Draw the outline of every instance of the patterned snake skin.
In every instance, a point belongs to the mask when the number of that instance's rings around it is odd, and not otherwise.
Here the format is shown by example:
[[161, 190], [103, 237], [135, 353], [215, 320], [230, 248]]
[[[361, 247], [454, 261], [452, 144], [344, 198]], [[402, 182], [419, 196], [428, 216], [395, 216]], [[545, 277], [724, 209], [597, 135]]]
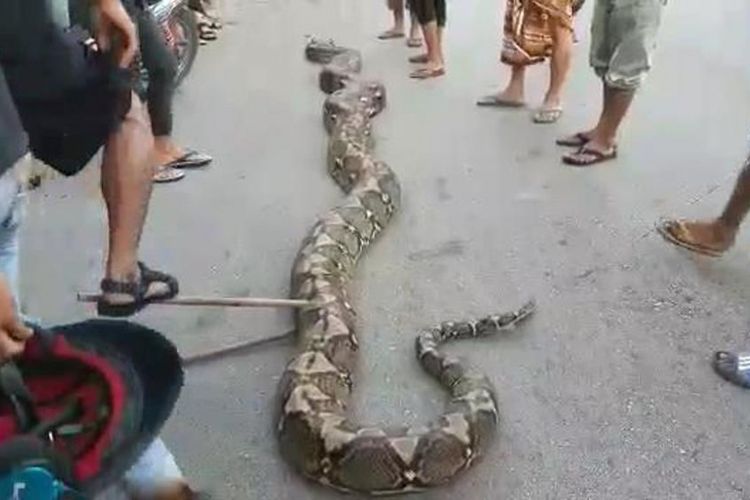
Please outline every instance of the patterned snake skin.
[[331, 176], [348, 195], [342, 204], [318, 220], [304, 241], [296, 259], [291, 276], [292, 297], [311, 300], [316, 305], [302, 310], [296, 315], [297, 354], [286, 367], [279, 386], [280, 408], [278, 436], [284, 458], [308, 478], [338, 489], [373, 494], [398, 494], [443, 484], [471, 466], [492, 442], [499, 413], [493, 388], [487, 377], [470, 372], [462, 363], [441, 353], [438, 345], [449, 340], [490, 335], [510, 328], [534, 312], [533, 301], [512, 313], [495, 315], [473, 322], [448, 322], [423, 332], [416, 338], [416, 355], [424, 370], [446, 388], [451, 398], [445, 413], [429, 426], [395, 429], [357, 426], [346, 418], [346, 404], [352, 388], [351, 376], [356, 359], [355, 313], [347, 298], [347, 289], [359, 257], [381, 232], [399, 207], [400, 188], [393, 170], [373, 156], [370, 119], [385, 107], [385, 90], [381, 83], [357, 80], [362, 58], [358, 52], [314, 39], [305, 47], [308, 60], [325, 64], [320, 76], [320, 88], [330, 94], [324, 104], [324, 122], [329, 134], [327, 167]]

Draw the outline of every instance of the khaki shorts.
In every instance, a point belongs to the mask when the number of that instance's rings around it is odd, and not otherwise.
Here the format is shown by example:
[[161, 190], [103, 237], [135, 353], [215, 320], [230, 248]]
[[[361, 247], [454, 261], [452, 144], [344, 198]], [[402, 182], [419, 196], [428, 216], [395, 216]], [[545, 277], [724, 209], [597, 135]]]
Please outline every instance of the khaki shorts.
[[662, 10], [667, 0], [596, 0], [591, 30], [592, 35], [590, 57], [590, 64], [608, 86], [625, 90], [635, 90], [641, 85], [651, 66], [651, 59], [656, 43], [656, 37], [660, 23]]

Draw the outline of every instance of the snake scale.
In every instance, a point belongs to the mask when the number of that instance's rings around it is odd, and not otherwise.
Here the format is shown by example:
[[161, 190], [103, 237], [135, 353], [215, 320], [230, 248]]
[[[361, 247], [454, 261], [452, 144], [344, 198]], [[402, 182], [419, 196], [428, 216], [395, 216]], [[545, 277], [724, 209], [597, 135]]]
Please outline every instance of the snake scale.
[[385, 107], [385, 87], [380, 83], [356, 78], [361, 68], [361, 54], [328, 41], [311, 39], [305, 48], [308, 60], [324, 64], [319, 81], [321, 89], [329, 94], [324, 105], [324, 123], [329, 135], [327, 165], [330, 176], [348, 194], [343, 203], [320, 218], [305, 239], [294, 263], [291, 278], [292, 297], [311, 300], [314, 305], [299, 310], [295, 318], [297, 353], [286, 367], [279, 385], [280, 411], [277, 430], [281, 453], [292, 466], [307, 477], [340, 490], [376, 494], [404, 493], [443, 484], [471, 466], [492, 442], [499, 414], [493, 387], [487, 377], [470, 372], [458, 359], [448, 357], [438, 349], [447, 340], [487, 336], [510, 328], [534, 312], [533, 301], [514, 312], [490, 316], [474, 322], [447, 322], [423, 332], [416, 338], [416, 353], [419, 364], [451, 394], [446, 412], [430, 425], [395, 429], [360, 426], [346, 419], [346, 405], [350, 394], [358, 344], [355, 332], [355, 313], [346, 295], [358, 259], [386, 226], [400, 205], [400, 186], [392, 169], [374, 156], [370, 120]]

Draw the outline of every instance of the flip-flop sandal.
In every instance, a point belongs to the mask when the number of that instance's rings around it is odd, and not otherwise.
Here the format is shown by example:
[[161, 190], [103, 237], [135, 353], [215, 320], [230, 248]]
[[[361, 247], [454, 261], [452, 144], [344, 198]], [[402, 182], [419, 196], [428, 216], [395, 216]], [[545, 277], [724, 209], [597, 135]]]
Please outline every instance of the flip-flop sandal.
[[742, 353], [736, 354], [724, 351], [717, 351], [714, 355], [712, 366], [717, 374], [726, 380], [736, 385], [747, 389], [750, 388], [750, 354]]
[[615, 159], [617, 156], [617, 147], [613, 146], [609, 152], [602, 152], [588, 148], [584, 146], [574, 153], [568, 154], [562, 157], [563, 162], [566, 164], [577, 167], [588, 167]]
[[445, 69], [443, 68], [429, 69], [431, 68], [422, 68], [415, 71], [410, 74], [410, 78], [422, 80], [439, 77], [445, 75]]
[[421, 55], [412, 56], [408, 58], [408, 62], [415, 64], [425, 64], [429, 62], [429, 56], [426, 54], [419, 54]]
[[406, 42], [407, 47], [413, 48], [417, 48], [421, 47], [423, 43], [421, 38], [415, 38], [409, 37]]
[[482, 107], [491, 107], [514, 108], [521, 108], [526, 106], [526, 103], [522, 101], [514, 101], [501, 98], [496, 95], [488, 95], [480, 98], [476, 101], [476, 105]]
[[580, 148], [586, 145], [591, 139], [583, 132], [579, 132], [571, 136], [560, 138], [555, 141], [557, 145], [567, 147], [571, 147]]
[[185, 172], [164, 165], [157, 167], [156, 171], [153, 176], [152, 179], [154, 183], [169, 183], [178, 181], [185, 177]]
[[690, 232], [683, 221], [673, 220], [665, 220], [656, 225], [656, 231], [667, 241], [675, 245], [693, 252], [712, 257], [720, 257], [725, 251], [709, 247], [691, 241]]
[[182, 156], [164, 165], [169, 168], [179, 169], [192, 168], [196, 168], [205, 166], [212, 162], [213, 158], [211, 156], [192, 150], [187, 150]]
[[[135, 282], [125, 282], [104, 278], [101, 283], [101, 293], [106, 294], [117, 294], [128, 295], [132, 297], [132, 301], [121, 303], [110, 302], [102, 296], [97, 303], [97, 311], [99, 315], [113, 317], [125, 317], [136, 313], [152, 303], [169, 299], [175, 297], [179, 292], [179, 284], [175, 278], [167, 274], [149, 269], [146, 265], [139, 261], [140, 279]], [[156, 283], [164, 283], [168, 289], [166, 293], [149, 295], [150, 286]]]
[[402, 32], [400, 32], [393, 30], [388, 30], [378, 35], [378, 39], [383, 40], [388, 40], [402, 38], [406, 35]]
[[557, 122], [563, 113], [563, 108], [540, 108], [534, 113], [532, 117], [532, 121], [537, 124], [551, 124]]

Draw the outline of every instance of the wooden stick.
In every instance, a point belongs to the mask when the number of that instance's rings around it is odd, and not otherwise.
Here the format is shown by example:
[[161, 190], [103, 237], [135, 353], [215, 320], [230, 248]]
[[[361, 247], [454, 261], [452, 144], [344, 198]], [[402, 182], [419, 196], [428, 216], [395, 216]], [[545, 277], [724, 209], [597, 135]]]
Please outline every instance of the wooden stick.
[[206, 351], [182, 357], [183, 364], [186, 366], [203, 363], [238, 354], [270, 344], [278, 342], [292, 338], [295, 332], [291, 331], [284, 334], [260, 339], [251, 340], [247, 340]]
[[[154, 304], [192, 306], [244, 307], [263, 308], [301, 308], [311, 306], [315, 304], [309, 300], [291, 299], [249, 298], [242, 297], [232, 298], [189, 296], [179, 296], [172, 299], [152, 302]], [[80, 302], [97, 302], [101, 296], [97, 294], [79, 292], [76, 299]]]

